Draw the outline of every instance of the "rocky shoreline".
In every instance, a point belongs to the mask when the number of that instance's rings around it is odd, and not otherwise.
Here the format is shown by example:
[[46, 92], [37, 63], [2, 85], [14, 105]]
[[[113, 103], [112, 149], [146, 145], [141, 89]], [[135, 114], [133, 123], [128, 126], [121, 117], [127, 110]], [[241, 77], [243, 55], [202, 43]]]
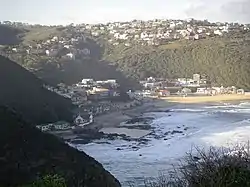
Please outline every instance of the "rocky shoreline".
[[155, 136], [155, 138], [158, 138], [154, 130], [155, 129], [151, 124], [155, 118], [151, 116], [144, 116], [145, 113], [155, 112], [159, 112], [170, 113], [172, 109], [166, 109], [167, 105], [164, 108], [164, 105], [159, 107], [157, 106], [157, 102], [152, 100], [151, 102], [147, 102], [140, 106], [131, 109], [114, 112], [96, 117], [94, 124], [85, 129], [79, 128], [80, 129], [75, 129], [70, 132], [64, 133], [60, 133], [60, 137], [64, 139], [67, 142], [74, 144], [88, 144], [93, 142], [99, 144], [103, 143], [104, 144], [109, 144], [108, 140], [109, 141], [116, 140], [124, 140], [129, 142], [134, 141], [142, 144], [146, 144], [149, 140], [144, 137], [147, 136]]

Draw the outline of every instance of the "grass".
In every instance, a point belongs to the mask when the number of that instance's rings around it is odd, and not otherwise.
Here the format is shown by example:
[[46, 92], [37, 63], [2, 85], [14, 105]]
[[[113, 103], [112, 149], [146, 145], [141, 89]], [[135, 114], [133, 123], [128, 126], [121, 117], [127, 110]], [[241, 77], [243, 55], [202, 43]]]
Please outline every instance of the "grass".
[[176, 41], [176, 42], [165, 44], [158, 47], [161, 49], [178, 49], [184, 46], [185, 45], [185, 41]]
[[52, 38], [54, 36], [59, 36], [61, 32], [58, 29], [57, 31], [57, 27], [43, 27], [41, 28], [34, 28], [30, 29], [30, 31], [24, 36], [23, 41], [25, 44], [29, 44], [33, 42], [34, 40], [38, 41], [40, 40], [44, 40], [42, 41]]

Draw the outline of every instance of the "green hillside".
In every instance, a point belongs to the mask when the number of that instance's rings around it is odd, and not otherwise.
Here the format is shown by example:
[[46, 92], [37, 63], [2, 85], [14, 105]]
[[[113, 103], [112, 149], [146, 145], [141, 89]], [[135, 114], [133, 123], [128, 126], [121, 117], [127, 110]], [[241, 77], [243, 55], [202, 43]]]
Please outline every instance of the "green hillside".
[[4, 107], [0, 106], [0, 122], [1, 126], [0, 139], [0, 186], [20, 186], [32, 183], [34, 181], [39, 178], [49, 175], [57, 175], [65, 179], [67, 186], [74, 187], [84, 186], [85, 187], [118, 187], [120, 186], [119, 182], [96, 161], [83, 152], [80, 152], [75, 149], [70, 147], [54, 136], [53, 135], [45, 134], [41, 132], [33, 126], [23, 120], [16, 112]]
[[39, 124], [49, 122], [53, 122], [61, 120], [72, 121], [72, 112], [71, 114], [72, 106], [71, 101], [60, 96], [44, 88], [43, 87], [44, 82], [28, 71], [23, 68], [19, 65], [12, 61], [0, 55], [0, 85], [1, 89], [0, 94], [0, 105], [5, 105], [12, 108], [21, 113], [24, 118], [25, 119], [35, 124]]
[[176, 43], [157, 47], [133, 46], [134, 47], [120, 49], [115, 47], [110, 54], [106, 58], [114, 63], [118, 68], [121, 71], [129, 77], [132, 77], [138, 80], [150, 76], [167, 78], [190, 77], [195, 73], [205, 74], [215, 85], [235, 86], [250, 89], [250, 41], [247, 36], [242, 34], [239, 38], [230, 38], [230, 37], [206, 39], [198, 41], [184, 41], [186, 42], [177, 41]]

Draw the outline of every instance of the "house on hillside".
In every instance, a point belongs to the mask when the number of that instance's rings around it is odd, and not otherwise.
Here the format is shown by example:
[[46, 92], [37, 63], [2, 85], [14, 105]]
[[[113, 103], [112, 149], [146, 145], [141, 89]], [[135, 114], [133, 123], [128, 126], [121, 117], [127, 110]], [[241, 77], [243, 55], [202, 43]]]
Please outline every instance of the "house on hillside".
[[88, 117], [89, 118], [86, 118], [82, 117], [79, 113], [78, 116], [77, 115], [74, 121], [75, 125], [79, 127], [83, 127], [92, 123], [93, 123], [94, 118], [93, 120], [93, 115], [91, 112]]
[[66, 130], [71, 128], [69, 123], [64, 121], [59, 121], [55, 123], [54, 122], [52, 129], [59, 130]]
[[38, 125], [35, 127], [39, 129], [43, 132], [46, 132], [51, 130], [53, 126], [53, 124], [43, 124], [42, 125]]
[[88, 120], [84, 119], [79, 113], [78, 115], [75, 119], [74, 121], [75, 125], [80, 126], [82, 124], [84, 124], [88, 122]]

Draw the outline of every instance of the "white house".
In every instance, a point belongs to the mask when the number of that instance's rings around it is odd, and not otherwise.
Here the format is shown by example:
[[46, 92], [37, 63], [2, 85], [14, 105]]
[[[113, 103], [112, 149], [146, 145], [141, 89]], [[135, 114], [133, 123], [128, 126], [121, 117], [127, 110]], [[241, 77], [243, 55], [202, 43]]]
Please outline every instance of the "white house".
[[55, 123], [54, 122], [53, 126], [55, 130], [66, 130], [70, 128], [70, 126], [68, 122], [60, 121]]
[[45, 51], [45, 52], [48, 57], [50, 55], [50, 51], [48, 50]]
[[76, 125], [81, 126], [83, 124], [87, 123], [87, 120], [82, 118], [80, 114], [75, 118], [74, 122]]
[[51, 129], [53, 126], [53, 124], [47, 124], [45, 125], [37, 125], [36, 127], [42, 131], [45, 132], [51, 130]]
[[55, 36], [50, 40], [54, 42], [59, 40], [60, 39], [56, 36]]
[[12, 51], [17, 52], [17, 48], [12, 48]]
[[94, 118], [93, 120], [93, 114], [91, 113], [89, 117], [89, 120], [83, 119], [80, 114], [76, 117], [74, 121], [77, 126], [82, 127], [83, 127], [92, 123], [93, 123]]
[[73, 53], [69, 53], [65, 55], [71, 59], [75, 58], [74, 57], [74, 54]]
[[81, 83], [86, 84], [93, 83], [95, 81], [92, 79], [82, 79]]
[[175, 28], [176, 25], [175, 22], [171, 22], [169, 26], [171, 28]]
[[215, 30], [214, 33], [216, 35], [222, 36], [224, 34], [219, 30]]

